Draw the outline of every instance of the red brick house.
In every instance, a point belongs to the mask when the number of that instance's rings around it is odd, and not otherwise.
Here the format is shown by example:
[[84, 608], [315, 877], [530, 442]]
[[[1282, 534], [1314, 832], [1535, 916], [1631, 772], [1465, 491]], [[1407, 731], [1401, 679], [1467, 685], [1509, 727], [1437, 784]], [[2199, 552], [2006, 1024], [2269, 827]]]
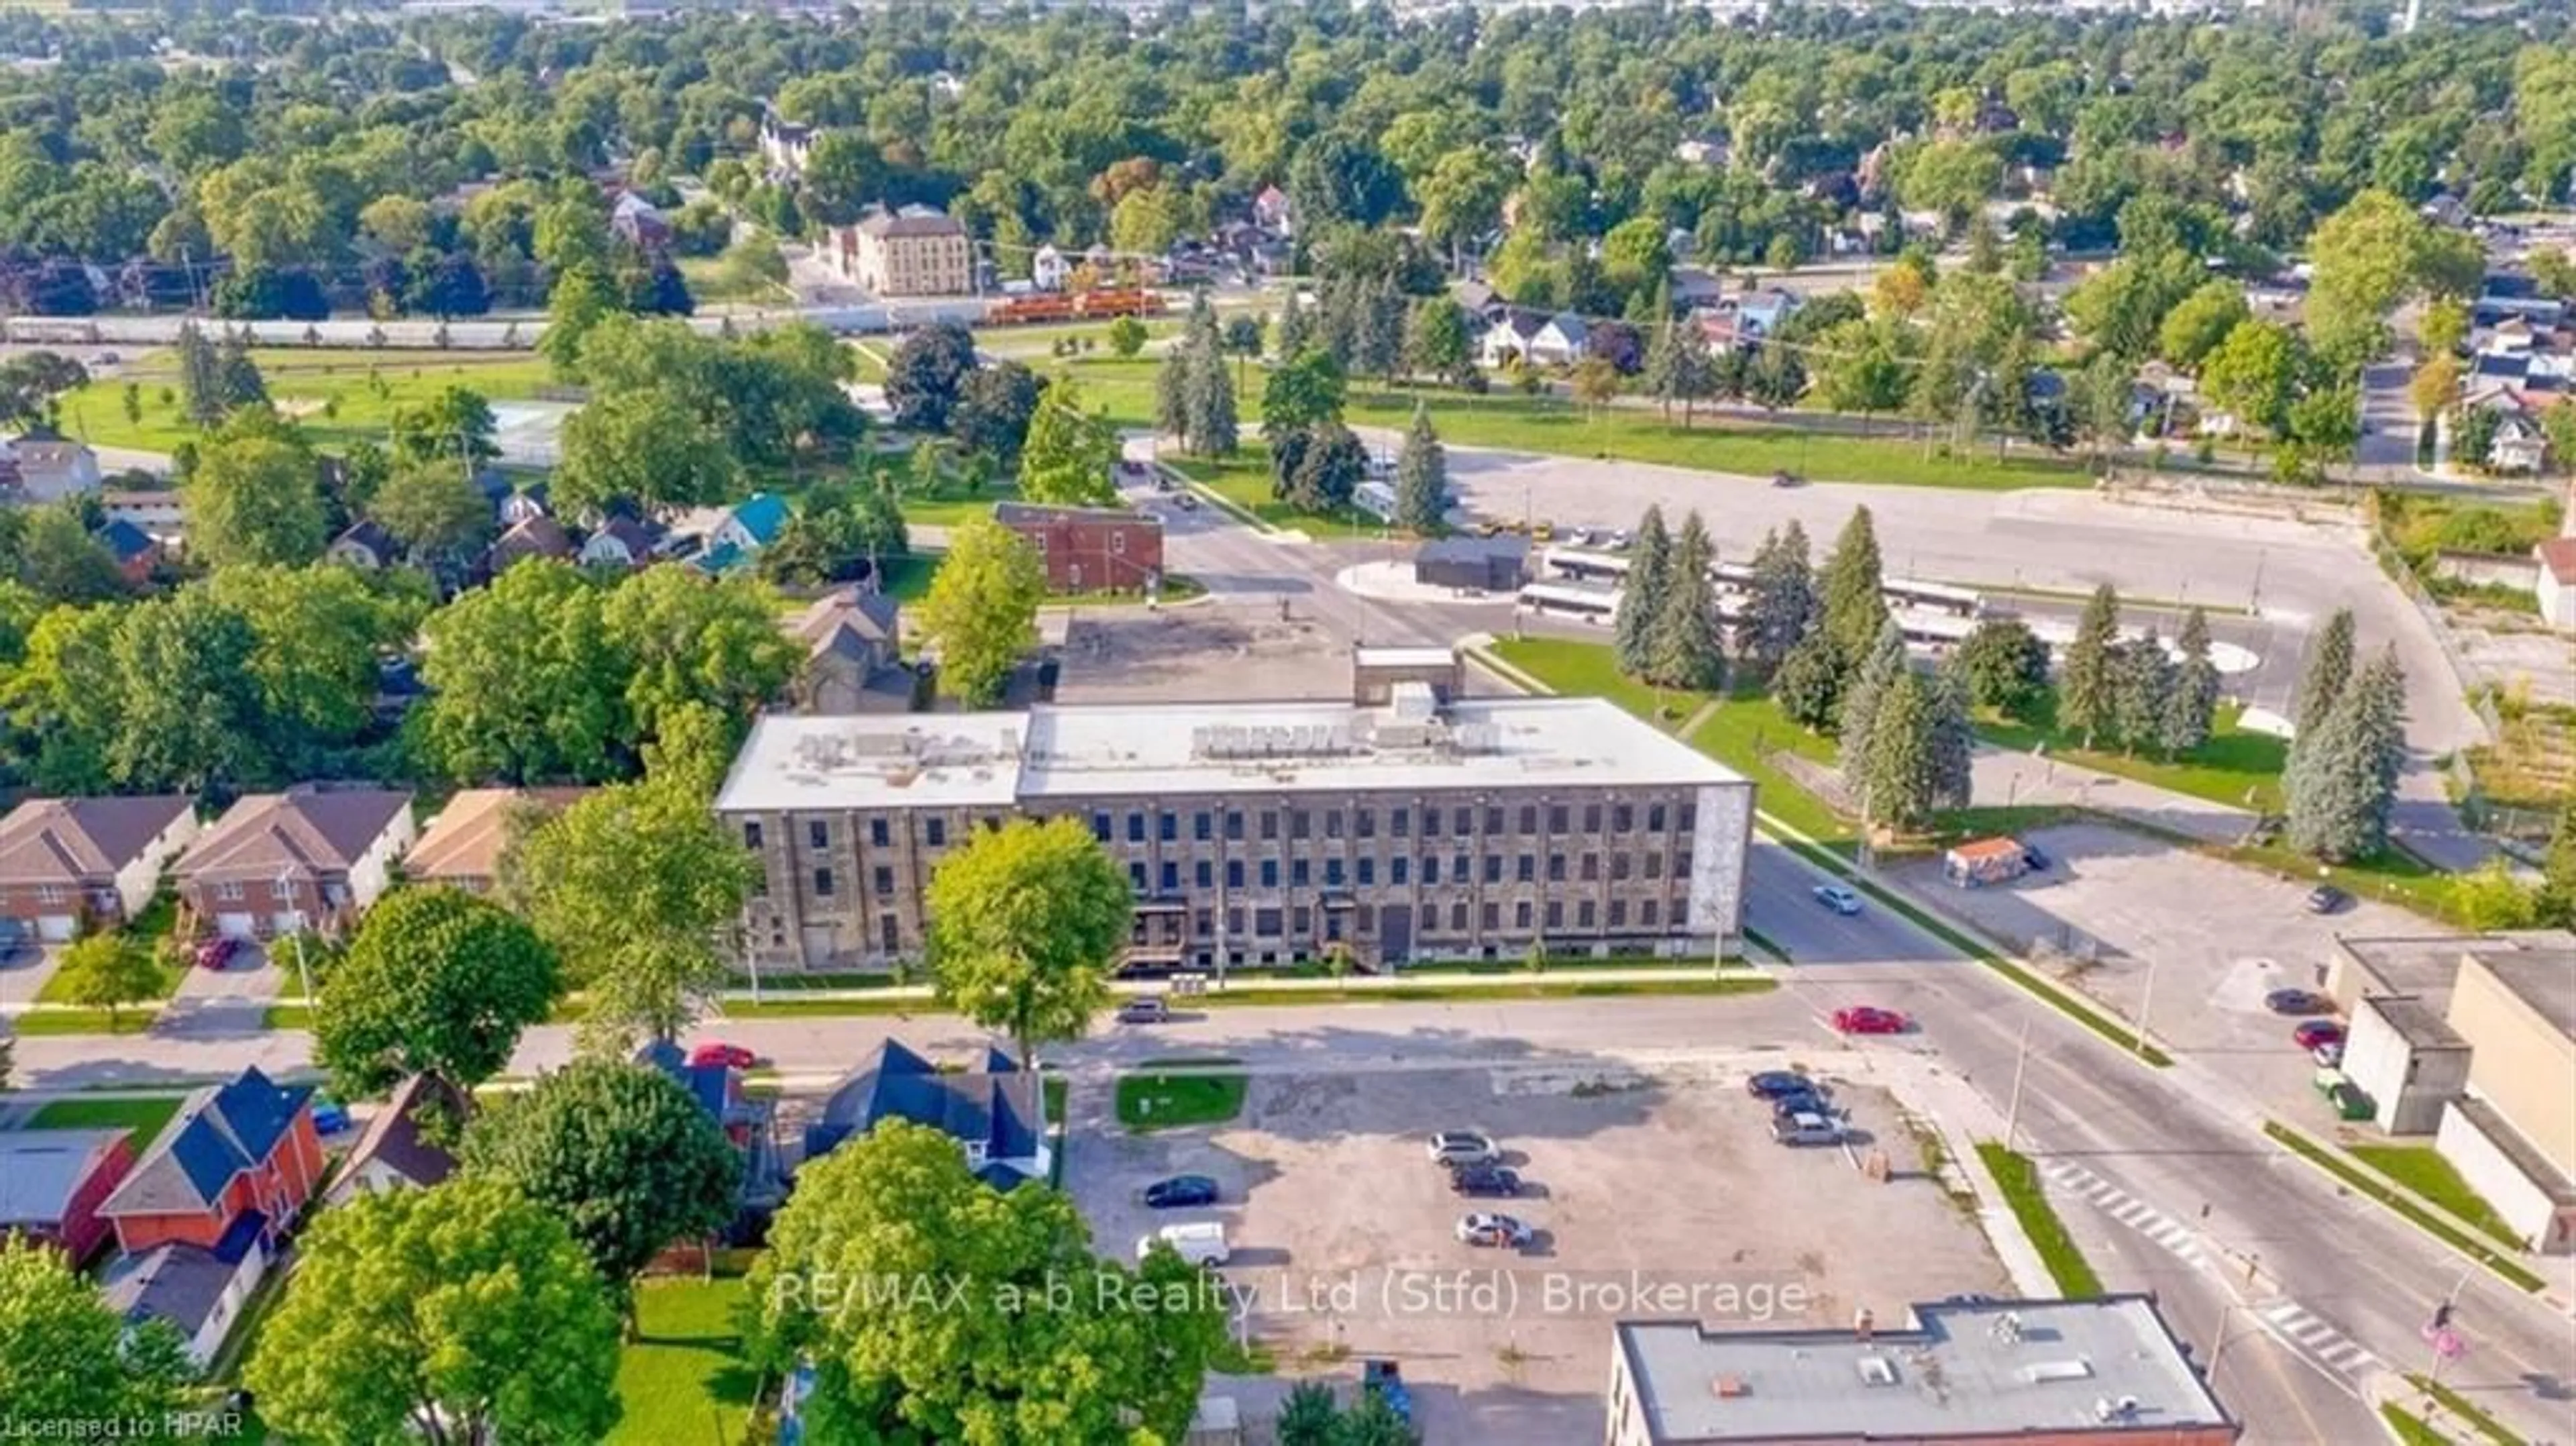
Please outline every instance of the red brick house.
[[256, 1237], [263, 1245], [273, 1242], [313, 1195], [326, 1163], [310, 1105], [311, 1086], [284, 1088], [253, 1067], [225, 1086], [204, 1088], [193, 1095], [147, 1153], [101, 1205], [98, 1212], [113, 1225], [121, 1251], [132, 1255], [174, 1242], [214, 1252], [233, 1236]]
[[119, 926], [146, 907], [156, 892], [165, 864], [199, 835], [193, 799], [170, 796], [27, 800], [0, 820], [0, 932], [59, 943], [77, 937], [86, 926]]
[[1003, 525], [1027, 540], [1043, 561], [1050, 593], [1140, 592], [1160, 583], [1164, 568], [1163, 533], [1159, 518], [1125, 510], [1044, 506], [1006, 501], [996, 506], [994, 516]]
[[0, 1131], [0, 1238], [15, 1232], [63, 1249], [75, 1265], [87, 1261], [112, 1229], [98, 1209], [129, 1175], [135, 1161], [128, 1131], [122, 1128]]
[[314, 929], [333, 934], [347, 928], [388, 887], [392, 865], [417, 836], [409, 793], [385, 789], [302, 784], [281, 793], [242, 797], [182, 856], [174, 872], [182, 902], [200, 921], [227, 938], [277, 937]]

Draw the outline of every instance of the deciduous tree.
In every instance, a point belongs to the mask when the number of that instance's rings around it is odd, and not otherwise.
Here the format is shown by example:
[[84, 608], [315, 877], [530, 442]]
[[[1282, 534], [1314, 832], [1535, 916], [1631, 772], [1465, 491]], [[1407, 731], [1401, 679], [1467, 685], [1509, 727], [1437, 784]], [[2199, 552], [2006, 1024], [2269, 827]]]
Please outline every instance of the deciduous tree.
[[740, 464], [720, 433], [694, 415], [678, 393], [657, 387], [598, 396], [573, 414], [563, 428], [562, 461], [551, 482], [554, 504], [571, 512], [603, 512], [612, 502], [623, 501], [657, 512], [715, 503], [736, 494], [741, 476]]
[[1971, 703], [2017, 717], [2028, 717], [2034, 705], [2046, 694], [2050, 650], [2018, 617], [2000, 616], [1980, 620], [1954, 654]]
[[299, 1240], [299, 1267], [259, 1337], [244, 1377], [269, 1428], [311, 1441], [403, 1441], [418, 1435], [437, 1443], [598, 1442], [618, 1421], [618, 1316], [594, 1266], [554, 1211], [499, 1181], [458, 1177], [428, 1189], [365, 1194], [320, 1215]]
[[0, 1233], [0, 1401], [7, 1402], [8, 1419], [24, 1422], [159, 1422], [186, 1402], [194, 1374], [183, 1342], [169, 1323], [155, 1319], [133, 1327], [57, 1246], [12, 1232]]
[[422, 677], [431, 694], [417, 716], [414, 737], [430, 764], [459, 783], [605, 780], [617, 772], [619, 740], [631, 736], [623, 687], [629, 665], [605, 627], [603, 591], [567, 564], [538, 558], [513, 564], [486, 587], [463, 594], [425, 620]]
[[445, 886], [398, 889], [370, 909], [345, 954], [325, 978], [313, 1019], [316, 1055], [342, 1098], [376, 1097], [408, 1075], [427, 1073], [469, 1090], [501, 1071], [525, 1028], [544, 1019], [561, 990], [556, 954], [526, 922], [490, 901]]
[[672, 1077], [646, 1063], [583, 1059], [541, 1076], [533, 1087], [481, 1112], [466, 1129], [460, 1158], [469, 1172], [504, 1181], [563, 1221], [599, 1272], [621, 1298], [652, 1259], [675, 1242], [703, 1238], [725, 1225], [735, 1214], [742, 1165], [734, 1146], [697, 1100]]
[[1036, 645], [1035, 612], [1047, 589], [1043, 564], [1022, 537], [988, 518], [977, 518], [952, 530], [948, 554], [918, 612], [926, 637], [936, 644], [942, 686], [971, 707], [991, 707], [1001, 700], [1014, 667]]
[[1134, 899], [1125, 873], [1077, 820], [1060, 817], [1043, 823], [1024, 819], [978, 832], [939, 863], [925, 897], [930, 923], [930, 961], [939, 998], [986, 1028], [1008, 1032], [1025, 1064], [1040, 1041], [1079, 1037], [1108, 998], [1106, 980], [1129, 936]]
[[1020, 454], [1019, 487], [1024, 496], [1035, 502], [1073, 506], [1110, 506], [1117, 502], [1112, 470], [1120, 451], [1115, 427], [1104, 417], [1085, 410], [1078, 386], [1070, 377], [1059, 377], [1046, 384]]
[[1287, 360], [1271, 372], [1264, 386], [1261, 414], [1263, 436], [1275, 443], [1283, 434], [1341, 420], [1346, 384], [1341, 366], [1324, 350], [1310, 348], [1290, 354]]
[[238, 423], [199, 447], [183, 488], [188, 513], [190, 552], [212, 566], [267, 563], [297, 566], [318, 559], [326, 542], [326, 514], [320, 493], [316, 460], [299, 436], [272, 423], [246, 426]]
[[940, 432], [948, 429], [951, 411], [957, 406], [965, 377], [976, 369], [974, 342], [963, 326], [942, 321], [911, 331], [896, 348], [886, 370], [885, 395], [897, 426], [916, 432]]
[[170, 986], [162, 970], [145, 947], [120, 931], [95, 931], [68, 946], [58, 967], [56, 985], [69, 1003], [90, 1008], [104, 1008], [108, 1012], [111, 1032], [118, 1028], [123, 1008], [162, 997]]
[[686, 568], [652, 567], [625, 578], [607, 596], [600, 616], [612, 646], [628, 667], [623, 709], [636, 743], [655, 734], [670, 711], [693, 704], [704, 704], [739, 728], [785, 688], [803, 659], [801, 649], [778, 627], [778, 595], [751, 577], [705, 578]]

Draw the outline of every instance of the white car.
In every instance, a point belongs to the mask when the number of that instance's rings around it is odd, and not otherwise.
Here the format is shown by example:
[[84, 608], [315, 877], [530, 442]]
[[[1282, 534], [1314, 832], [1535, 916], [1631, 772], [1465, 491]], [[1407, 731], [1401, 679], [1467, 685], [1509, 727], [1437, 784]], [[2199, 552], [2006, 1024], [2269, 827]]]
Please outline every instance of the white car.
[[1517, 1248], [1530, 1244], [1533, 1234], [1529, 1225], [1513, 1216], [1495, 1213], [1478, 1212], [1466, 1215], [1457, 1222], [1455, 1233], [1458, 1240], [1472, 1245]]
[[1431, 1162], [1454, 1167], [1498, 1161], [1500, 1154], [1499, 1146], [1492, 1138], [1473, 1131], [1456, 1130], [1435, 1133], [1429, 1138], [1427, 1152]]
[[1230, 1259], [1230, 1250], [1222, 1222], [1205, 1221], [1164, 1226], [1156, 1232], [1139, 1238], [1136, 1247], [1137, 1260], [1144, 1261], [1158, 1244], [1169, 1244], [1186, 1262], [1201, 1266], [1222, 1266]]

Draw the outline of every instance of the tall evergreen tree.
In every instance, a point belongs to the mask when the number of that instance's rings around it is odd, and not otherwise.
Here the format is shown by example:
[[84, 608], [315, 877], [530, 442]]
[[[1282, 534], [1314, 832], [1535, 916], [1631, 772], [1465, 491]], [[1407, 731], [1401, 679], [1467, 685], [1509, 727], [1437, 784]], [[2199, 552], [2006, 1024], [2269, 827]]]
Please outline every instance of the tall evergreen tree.
[[228, 334], [218, 352], [218, 372], [227, 410], [268, 402], [263, 375], [250, 353], [247, 328]]
[[1859, 789], [1865, 822], [1910, 830], [1927, 821], [1937, 793], [1937, 772], [1933, 754], [1935, 685], [1909, 667], [1900, 666], [1870, 708], [1867, 744], [1862, 758]]
[[1665, 687], [1711, 692], [1722, 684], [1724, 664], [1719, 617], [1709, 577], [1715, 551], [1699, 512], [1688, 513], [1672, 550], [1665, 583], [1666, 590], [1649, 635], [1649, 680]]
[[201, 427], [211, 427], [222, 421], [230, 408], [219, 359], [215, 347], [193, 321], [182, 323], [177, 335], [182, 404], [188, 416]]
[[2076, 635], [2066, 650], [2060, 670], [2056, 719], [2061, 728], [2080, 733], [2085, 747], [2092, 748], [2097, 731], [2115, 725], [2116, 705], [2114, 665], [2118, 647], [2119, 607], [2116, 591], [2107, 583], [2097, 587], [2078, 620]]
[[1398, 461], [1396, 476], [1396, 520], [1399, 525], [1422, 535], [1439, 531], [1447, 506], [1448, 485], [1445, 452], [1424, 406], [1418, 403]]
[[1404, 362], [1404, 326], [1407, 309], [1406, 299], [1391, 276], [1380, 276], [1363, 288], [1357, 288], [1357, 353], [1354, 370], [1364, 374], [1372, 372], [1391, 384]]
[[1303, 303], [1300, 286], [1292, 281], [1277, 323], [1276, 355], [1283, 359], [1292, 358], [1316, 341], [1314, 319]]
[[1973, 800], [1973, 733], [1970, 720], [1970, 686], [1954, 652], [1932, 678], [1931, 715], [1928, 749], [1932, 786], [1931, 806], [1936, 809], [1966, 808]]
[[1882, 617], [1880, 629], [1869, 652], [1845, 676], [1837, 724], [1839, 736], [1839, 761], [1846, 786], [1857, 792], [1864, 786], [1867, 763], [1873, 743], [1875, 714], [1892, 682], [1909, 671], [1901, 630], [1892, 617]]
[[1682, 398], [1681, 379], [1684, 365], [1680, 334], [1685, 324], [1674, 322], [1670, 299], [1669, 278], [1659, 283], [1650, 314], [1646, 319], [1648, 334], [1647, 347], [1641, 368], [1641, 389], [1657, 401], [1663, 418], [1669, 422], [1673, 402]]
[[1738, 634], [1738, 653], [1754, 662], [1766, 676], [1776, 673], [1796, 646], [1816, 627], [1821, 608], [1806, 535], [1794, 518], [1781, 530], [1767, 533], [1753, 561], [1747, 603]]
[[2209, 740], [2223, 683], [2211, 657], [2212, 645], [2206, 613], [2196, 606], [2187, 614], [2177, 643], [2183, 655], [2158, 729], [2159, 740], [2169, 756], [2191, 752]]
[[2113, 727], [2125, 752], [2133, 753], [2141, 747], [2155, 748], [2161, 744], [2163, 723], [2175, 691], [2176, 671], [2158, 633], [2151, 627], [2142, 638], [2121, 645], [2114, 653], [2112, 697]]
[[2375, 855], [2386, 843], [2395, 789], [2404, 758], [2402, 731], [2403, 676], [2392, 649], [2376, 659], [2344, 690], [2319, 727], [2296, 742], [2288, 781], [2287, 828], [2291, 844], [2304, 853], [2333, 862]]
[[1184, 346], [1168, 352], [1157, 368], [1155, 379], [1155, 421], [1159, 435], [1177, 439], [1185, 449], [1189, 448], [1189, 408], [1192, 385], [1192, 357]]
[[1872, 517], [1867, 507], [1858, 507], [1844, 526], [1824, 567], [1821, 578], [1825, 628], [1832, 637], [1846, 670], [1859, 666], [1873, 648], [1887, 614], [1883, 593], [1883, 568]]
[[2296, 692], [2293, 717], [2294, 742], [2324, 724], [2350, 680], [2355, 656], [2355, 620], [2350, 608], [2336, 610], [2311, 649]]
[[1809, 632], [1785, 657], [1772, 681], [1772, 694], [1788, 718], [1814, 733], [1830, 725], [1838, 707], [1841, 676], [1837, 652], [1828, 635], [1820, 628]]
[[1614, 621], [1614, 647], [1620, 671], [1631, 676], [1643, 676], [1649, 666], [1652, 634], [1664, 603], [1671, 542], [1659, 506], [1650, 505], [1638, 526], [1627, 576], [1621, 589]]

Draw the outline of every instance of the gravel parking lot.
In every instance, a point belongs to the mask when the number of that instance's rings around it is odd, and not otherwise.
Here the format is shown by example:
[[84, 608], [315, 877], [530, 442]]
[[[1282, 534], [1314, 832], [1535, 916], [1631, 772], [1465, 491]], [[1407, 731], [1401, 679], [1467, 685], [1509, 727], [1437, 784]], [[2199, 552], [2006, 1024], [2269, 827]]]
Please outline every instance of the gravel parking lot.
[[[2168, 1051], [2196, 1055], [2286, 1108], [2320, 1110], [2308, 1085], [2315, 1066], [2288, 1041], [2292, 1023], [2266, 1010], [2263, 996], [2278, 988], [2316, 988], [2332, 935], [2401, 936], [2443, 932], [2438, 926], [2391, 906], [2358, 899], [2331, 916], [2311, 915], [2302, 906], [2310, 885], [2213, 860], [2116, 827], [2087, 823], [2047, 828], [2027, 835], [2050, 857], [2052, 868], [2007, 885], [1958, 890], [1942, 880], [1938, 859], [1913, 860], [1893, 870], [1915, 889], [1981, 926], [2132, 1021], [2146, 1008], [2149, 1031]], [[2153, 998], [2148, 997], [2149, 961], [2154, 963]]]
[[[1067, 1179], [1105, 1250], [1131, 1255], [1138, 1237], [1167, 1222], [1224, 1220], [1233, 1254], [1227, 1275], [1252, 1300], [1252, 1330], [1277, 1356], [1279, 1376], [1236, 1386], [1255, 1420], [1295, 1376], [1355, 1372], [1361, 1358], [1400, 1360], [1428, 1439], [1550, 1443], [1599, 1438], [1610, 1321], [1624, 1317], [1697, 1317], [1713, 1323], [1840, 1324], [1865, 1304], [1890, 1321], [1911, 1301], [2003, 1289], [2004, 1275], [1978, 1230], [1921, 1171], [1921, 1153], [1882, 1091], [1851, 1087], [1838, 1097], [1867, 1138], [1856, 1151], [1781, 1148], [1768, 1139], [1768, 1110], [1743, 1094], [1738, 1075], [1567, 1065], [1254, 1076], [1242, 1118], [1224, 1125], [1137, 1136], [1116, 1129], [1105, 1084], [1077, 1094]], [[1518, 1200], [1460, 1200], [1427, 1156], [1424, 1137], [1441, 1128], [1473, 1128], [1497, 1136], [1528, 1192]], [[1146, 1211], [1137, 1197], [1146, 1183], [1177, 1172], [1211, 1175], [1223, 1192], [1215, 1210]], [[1453, 1225], [1468, 1210], [1505, 1210], [1534, 1226], [1535, 1240], [1516, 1253], [1456, 1241]], [[1876, 1184], [1854, 1167], [1873, 1147], [1886, 1150], [1892, 1178]]]

